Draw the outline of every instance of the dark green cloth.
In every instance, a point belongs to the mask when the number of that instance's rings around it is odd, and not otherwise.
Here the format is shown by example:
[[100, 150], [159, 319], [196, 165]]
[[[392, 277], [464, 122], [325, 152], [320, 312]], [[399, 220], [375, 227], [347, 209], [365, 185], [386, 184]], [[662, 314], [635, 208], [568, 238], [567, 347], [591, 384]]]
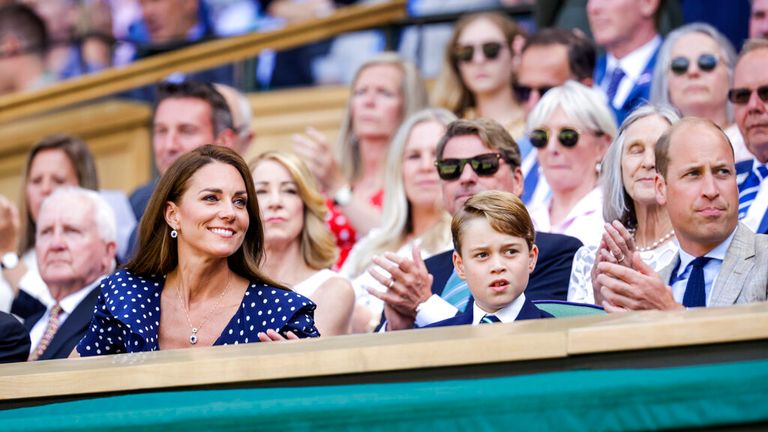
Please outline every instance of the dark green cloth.
[[167, 392], [126, 395], [0, 411], [0, 431], [104, 430], [146, 431], [271, 430], [362, 430], [441, 432], [451, 430], [639, 430], [739, 424], [768, 420], [768, 360], [673, 368], [570, 371], [501, 378], [337, 386]]

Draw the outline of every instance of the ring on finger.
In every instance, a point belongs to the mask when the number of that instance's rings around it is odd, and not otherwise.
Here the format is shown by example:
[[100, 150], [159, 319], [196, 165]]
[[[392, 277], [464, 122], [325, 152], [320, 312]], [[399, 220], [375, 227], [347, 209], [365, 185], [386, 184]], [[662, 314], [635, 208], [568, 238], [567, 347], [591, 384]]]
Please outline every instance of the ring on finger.
[[387, 286], [390, 290], [394, 285], [395, 281], [394, 278], [391, 278]]
[[620, 257], [616, 256], [616, 254], [613, 254], [615, 258], [616, 258], [618, 262], [622, 262], [624, 260], [625, 256], [622, 252]]

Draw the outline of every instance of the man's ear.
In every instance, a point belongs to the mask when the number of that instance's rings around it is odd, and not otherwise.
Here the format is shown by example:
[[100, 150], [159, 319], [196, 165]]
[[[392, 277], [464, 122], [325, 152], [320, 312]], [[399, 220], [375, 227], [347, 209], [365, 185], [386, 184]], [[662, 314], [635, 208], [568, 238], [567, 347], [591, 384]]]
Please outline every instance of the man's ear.
[[649, 17], [653, 18], [661, 6], [661, 0], [639, 0], [641, 14], [645, 17]]
[[115, 268], [116, 264], [115, 258], [116, 252], [116, 242], [111, 241], [105, 243], [105, 253], [103, 257], [102, 270], [103, 268], [102, 274], [108, 274], [113, 272]]
[[215, 144], [222, 146], [227, 147], [237, 152], [239, 151], [237, 136], [235, 132], [231, 129], [227, 128], [219, 134], [216, 138]]
[[513, 172], [513, 176], [514, 182], [512, 193], [521, 198], [524, 190], [524, 182], [523, 173], [521, 167], [516, 167]]
[[461, 256], [455, 251], [454, 250], [452, 257], [454, 268], [458, 276], [462, 279], [466, 279], [464, 269], [463, 261]]
[[529, 252], [529, 274], [533, 272], [535, 268], [537, 261], [539, 253], [538, 247], [534, 244], [533, 244]]
[[661, 174], [657, 172], [654, 179], [655, 196], [657, 204], [661, 206], [666, 206], [667, 202], [667, 187], [665, 179], [663, 178]]

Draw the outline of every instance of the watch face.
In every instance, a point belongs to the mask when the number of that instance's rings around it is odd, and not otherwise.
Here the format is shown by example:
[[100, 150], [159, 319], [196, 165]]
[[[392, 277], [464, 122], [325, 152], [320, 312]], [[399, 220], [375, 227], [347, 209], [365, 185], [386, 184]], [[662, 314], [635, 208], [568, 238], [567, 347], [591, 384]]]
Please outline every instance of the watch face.
[[18, 255], [13, 252], [8, 252], [2, 256], [2, 260], [1, 263], [3, 268], [8, 269], [13, 269], [18, 265], [19, 259]]

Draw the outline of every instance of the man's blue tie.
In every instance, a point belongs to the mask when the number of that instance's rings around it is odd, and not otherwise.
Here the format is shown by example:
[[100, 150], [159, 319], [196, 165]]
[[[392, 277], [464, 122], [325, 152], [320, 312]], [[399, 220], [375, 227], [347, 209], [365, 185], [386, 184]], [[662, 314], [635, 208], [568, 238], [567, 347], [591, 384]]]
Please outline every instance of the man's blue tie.
[[739, 219], [743, 219], [746, 215], [751, 205], [754, 201], [760, 189], [762, 180], [768, 177], [768, 168], [763, 165], [757, 167], [757, 170], [752, 170], [746, 179], [742, 183], [739, 188]]
[[483, 316], [479, 322], [480, 324], [497, 323], [501, 322], [499, 318], [496, 316], [492, 314], [487, 314]]
[[703, 268], [712, 258], [706, 257], [696, 257], [691, 263], [692, 268], [686, 287], [683, 300], [683, 305], [686, 307], [702, 307], [706, 306], [706, 299], [705, 284]]
[[610, 75], [610, 79], [609, 84], [607, 88], [606, 93], [609, 105], [613, 105], [613, 101], [616, 95], [619, 86], [625, 75], [624, 71], [618, 66], [614, 68]]
[[451, 304], [459, 310], [459, 312], [464, 312], [468, 302], [470, 293], [466, 281], [462, 280], [457, 274], [455, 270], [454, 270], [446, 284], [441, 296], [446, 301]]

